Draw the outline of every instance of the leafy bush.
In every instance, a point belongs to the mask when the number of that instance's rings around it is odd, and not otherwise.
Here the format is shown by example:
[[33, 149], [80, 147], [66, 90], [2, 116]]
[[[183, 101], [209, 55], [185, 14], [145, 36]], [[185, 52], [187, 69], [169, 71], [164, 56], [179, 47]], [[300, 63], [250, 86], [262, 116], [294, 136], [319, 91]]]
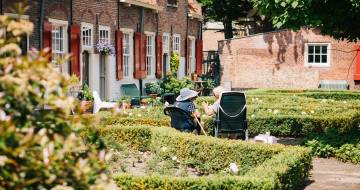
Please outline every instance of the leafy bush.
[[[5, 16], [0, 16], [0, 27], [6, 30], [6, 39], [2, 38], [0, 52], [0, 154], [0, 189], [41, 189], [62, 188], [87, 189], [100, 185], [104, 189], [110, 184], [99, 176], [104, 168], [103, 163], [104, 158], [98, 156], [97, 146], [93, 145], [85, 146], [83, 140], [75, 135], [73, 129], [75, 123], [70, 122], [69, 114], [75, 100], [67, 96], [70, 76], [59, 73], [51, 64], [47, 53], [31, 51], [27, 56], [20, 56], [21, 50], [17, 44], [22, 35], [30, 35], [33, 25], [26, 20], [9, 18]], [[107, 183], [98, 184], [102, 181]], [[21, 10], [20, 14], [25, 11]]]
[[311, 148], [313, 155], [316, 156], [328, 158], [329, 157], [334, 157], [339, 160], [345, 162], [350, 162], [356, 164], [360, 163], [360, 131], [354, 130], [344, 134], [340, 134], [335, 130], [330, 130], [326, 133], [315, 133], [308, 136], [304, 141], [304, 145]]
[[164, 93], [172, 93], [179, 94], [180, 90], [183, 88], [188, 88], [193, 89], [194, 87], [193, 83], [192, 82], [189, 77], [185, 77], [182, 79], [178, 79], [176, 75], [172, 74], [172, 75], [167, 76], [164, 80], [162, 84], [164, 91]]
[[93, 95], [88, 85], [86, 83], [83, 87], [82, 91], [79, 92], [78, 99], [88, 101], [93, 101], [94, 99]]
[[170, 61], [170, 69], [171, 73], [175, 73], [175, 75], [178, 71], [180, 62], [180, 56], [176, 53], [172, 52], [171, 54]]
[[[167, 176], [144, 176], [138, 177], [124, 174], [114, 177], [118, 185], [125, 189], [166, 189], [170, 187], [173, 189], [237, 189], [241, 188], [252, 189], [292, 189], [301, 187], [311, 168], [311, 156], [310, 151], [305, 148], [295, 147], [287, 147], [280, 145], [269, 145], [227, 140], [181, 133], [169, 128], [155, 127], [136, 127], [116, 126], [112, 127], [100, 128], [101, 135], [107, 138], [111, 138], [113, 142], [124, 143], [135, 149], [145, 151], [150, 151], [164, 158], [176, 156], [178, 160], [194, 167], [206, 174], [212, 174], [208, 176], [196, 178], [179, 178]], [[218, 175], [220, 172], [225, 170], [232, 161], [238, 164], [241, 172], [241, 176]]]
[[145, 90], [147, 94], [162, 94], [162, 90], [159, 84], [157, 83], [146, 83], [145, 86]]

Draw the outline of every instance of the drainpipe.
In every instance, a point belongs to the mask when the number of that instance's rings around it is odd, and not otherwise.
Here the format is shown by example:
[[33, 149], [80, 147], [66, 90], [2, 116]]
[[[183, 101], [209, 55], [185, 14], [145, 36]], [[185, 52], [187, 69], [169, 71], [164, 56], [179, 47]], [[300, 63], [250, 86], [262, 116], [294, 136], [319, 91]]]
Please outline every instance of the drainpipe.
[[39, 45], [40, 49], [43, 49], [43, 34], [44, 18], [45, 0], [41, 0], [40, 3], [40, 9], [39, 24], [39, 31], [40, 43]]
[[120, 3], [121, 2], [117, 1], [117, 29], [120, 30]]
[[[142, 44], [144, 36], [143, 37], [144, 27], [144, 9], [145, 8], [141, 7], [140, 12], [140, 52], [139, 50], [140, 54], [139, 53], [140, 57], [140, 62], [142, 57], [142, 55], [146, 52], [142, 52]], [[142, 82], [143, 82], [141, 78], [140, 77], [139, 82], [140, 95], [140, 99], [141, 101], [141, 97], [143, 93], [142, 92], [142, 85], [143, 87]]]
[[189, 26], [189, 17], [187, 13], [185, 14], [187, 14], [186, 19], [186, 33], [185, 48], [185, 75], [186, 77], [189, 71], [188, 72], [188, 68], [189, 70], [188, 65], [190, 66], [190, 64], [188, 58], [189, 54], [188, 56], [188, 49], [189, 45], [188, 43], [189, 39], [188, 41], [189, 34], [188, 30]]

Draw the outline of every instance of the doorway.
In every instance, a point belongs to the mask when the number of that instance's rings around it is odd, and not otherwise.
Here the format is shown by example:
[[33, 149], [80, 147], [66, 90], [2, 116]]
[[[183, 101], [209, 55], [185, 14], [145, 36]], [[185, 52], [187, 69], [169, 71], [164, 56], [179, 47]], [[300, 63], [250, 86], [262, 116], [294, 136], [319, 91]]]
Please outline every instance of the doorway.
[[106, 56], [101, 54], [100, 55], [100, 98], [103, 100], [105, 100], [106, 96], [106, 63], [105, 59], [106, 61]]
[[90, 56], [88, 51], [84, 51], [82, 54], [83, 66], [83, 85], [87, 85], [89, 88], [89, 60], [90, 62], [89, 58]]

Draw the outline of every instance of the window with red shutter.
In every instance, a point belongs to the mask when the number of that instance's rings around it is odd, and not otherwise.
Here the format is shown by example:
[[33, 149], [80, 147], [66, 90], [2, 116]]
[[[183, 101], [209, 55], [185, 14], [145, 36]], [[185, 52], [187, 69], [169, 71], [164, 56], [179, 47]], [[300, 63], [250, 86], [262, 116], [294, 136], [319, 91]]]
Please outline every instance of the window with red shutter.
[[139, 32], [135, 32], [137, 33], [134, 33], [134, 78], [139, 79], [141, 79], [140, 61], [140, 38], [141, 34]]
[[82, 77], [80, 75], [80, 38], [81, 38], [80, 34], [81, 32], [80, 27], [81, 26], [73, 24], [75, 25], [71, 25], [69, 30], [70, 34], [70, 50], [72, 58], [71, 59], [71, 74], [75, 74], [78, 78]]
[[116, 30], [115, 34], [116, 48], [116, 59], [117, 67], [116, 65], [117, 71], [117, 80], [119, 80], [123, 79], [123, 33], [121, 31], [117, 30]]
[[45, 21], [44, 23], [43, 30], [43, 46], [44, 50], [46, 47], [49, 51], [48, 54], [50, 59], [48, 60], [51, 60], [52, 46], [52, 24], [49, 22]]
[[162, 47], [162, 36], [158, 35], [157, 38], [156, 43], [157, 41], [156, 45], [157, 49], [156, 54], [157, 52], [156, 63], [156, 77], [159, 79], [163, 78], [162, 77], [162, 52], [163, 54]]
[[196, 42], [196, 73], [199, 77], [200, 76], [202, 75], [202, 71], [203, 57], [202, 52], [203, 54], [203, 43], [202, 39], [197, 39]]

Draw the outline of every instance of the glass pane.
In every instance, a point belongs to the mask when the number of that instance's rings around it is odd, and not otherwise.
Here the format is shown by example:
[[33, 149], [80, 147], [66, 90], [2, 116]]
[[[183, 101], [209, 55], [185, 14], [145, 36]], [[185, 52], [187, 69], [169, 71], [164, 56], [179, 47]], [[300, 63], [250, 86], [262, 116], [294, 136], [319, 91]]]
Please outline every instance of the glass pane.
[[309, 46], [309, 53], [313, 54], [314, 52], [314, 46]]
[[327, 55], [322, 55], [322, 61], [320, 62], [324, 63], [327, 63]]
[[320, 63], [320, 55], [315, 55], [315, 63]]
[[308, 57], [308, 61], [309, 63], [313, 63], [314, 62], [314, 58], [313, 55], [309, 55]]
[[327, 46], [322, 46], [322, 54], [327, 54]]
[[315, 53], [320, 53], [320, 46], [315, 46]]

